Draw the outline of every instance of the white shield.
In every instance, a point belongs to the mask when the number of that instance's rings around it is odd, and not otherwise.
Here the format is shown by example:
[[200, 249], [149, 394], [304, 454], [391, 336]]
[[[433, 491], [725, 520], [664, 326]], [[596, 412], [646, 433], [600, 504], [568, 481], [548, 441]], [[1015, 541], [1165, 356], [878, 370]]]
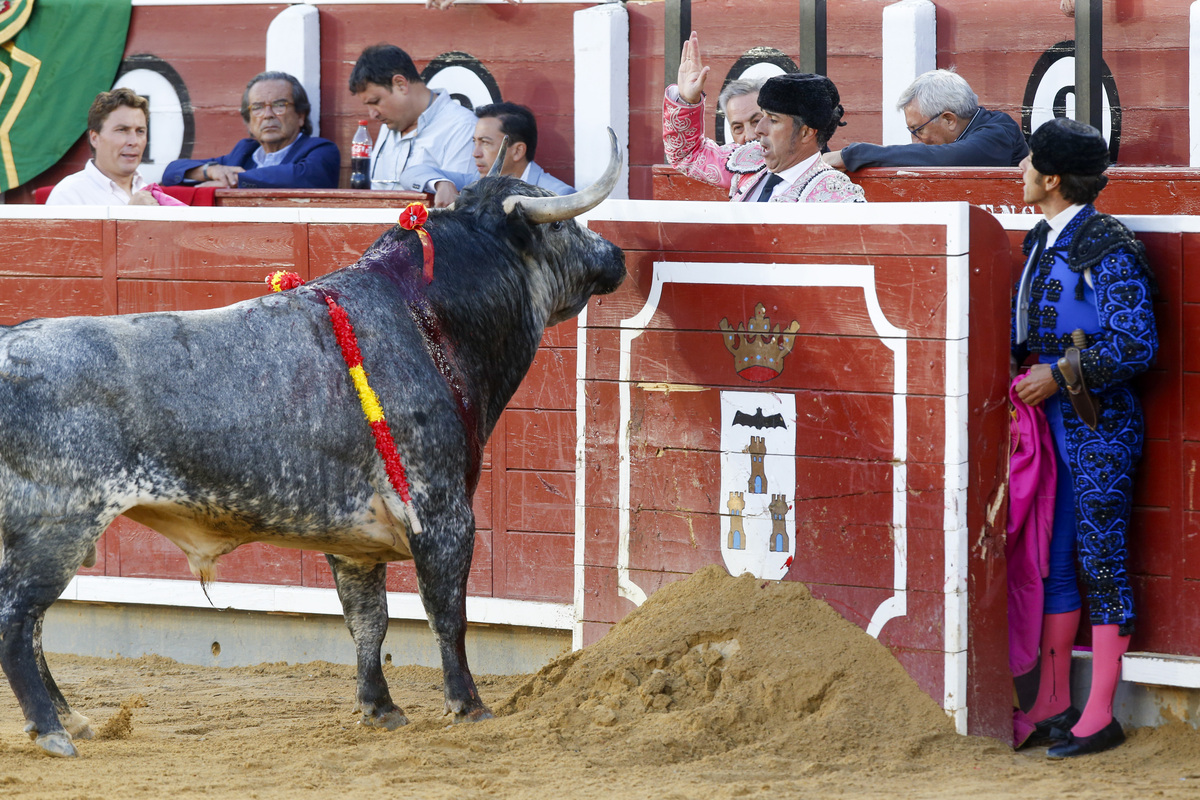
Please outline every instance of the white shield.
[[794, 395], [786, 393], [721, 391], [721, 491], [719, 498], [721, 521], [721, 552], [728, 571], [735, 576], [748, 572], [762, 579], [780, 579], [785, 576], [795, 553], [795, 526], [794, 495], [796, 484], [796, 407]]

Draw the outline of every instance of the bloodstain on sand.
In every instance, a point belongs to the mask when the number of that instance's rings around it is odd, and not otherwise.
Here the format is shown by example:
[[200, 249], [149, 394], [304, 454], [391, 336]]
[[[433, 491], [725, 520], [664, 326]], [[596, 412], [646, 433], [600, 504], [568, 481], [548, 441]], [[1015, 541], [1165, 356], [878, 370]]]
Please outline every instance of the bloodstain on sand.
[[497, 719], [451, 727], [444, 716], [440, 671], [421, 667], [386, 667], [393, 694], [413, 722], [391, 734], [356, 725], [353, 667], [323, 663], [226, 668], [194, 667], [162, 658], [118, 659], [48, 656], [60, 685], [77, 710], [91, 717], [98, 738], [78, 742], [81, 758], [66, 761], [43, 756], [22, 732], [23, 721], [11, 692], [0, 690], [0, 797], [278, 798], [371, 796], [437, 798], [811, 798], [1200, 797], [1200, 733], [1184, 724], [1131, 731], [1128, 743], [1112, 752], [1065, 762], [1047, 762], [1044, 748], [1017, 752], [994, 740], [957, 736], [940, 708], [911, 681], [889, 652], [797, 583], [733, 578], [714, 565], [657, 592], [598, 643], [555, 660], [535, 675], [476, 678]]

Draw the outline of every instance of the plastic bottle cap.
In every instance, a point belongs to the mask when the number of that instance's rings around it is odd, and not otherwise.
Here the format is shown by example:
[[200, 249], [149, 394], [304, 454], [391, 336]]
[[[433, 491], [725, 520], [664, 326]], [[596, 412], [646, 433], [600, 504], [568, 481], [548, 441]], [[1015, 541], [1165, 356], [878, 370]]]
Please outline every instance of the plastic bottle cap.
[[369, 120], [360, 120], [358, 124], [361, 126], [365, 126], [369, 124]]

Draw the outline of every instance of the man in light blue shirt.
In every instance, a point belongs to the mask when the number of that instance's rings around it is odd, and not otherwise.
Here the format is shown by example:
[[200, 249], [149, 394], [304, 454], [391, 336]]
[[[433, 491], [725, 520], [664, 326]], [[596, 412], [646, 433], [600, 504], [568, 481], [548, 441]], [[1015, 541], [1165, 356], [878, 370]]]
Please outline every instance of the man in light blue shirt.
[[373, 189], [398, 189], [414, 191], [432, 191], [434, 187], [405, 173], [419, 164], [452, 171], [469, 171], [473, 165], [472, 138], [475, 126], [475, 115], [442, 90], [431, 90], [424, 83], [407, 53], [394, 45], [382, 44], [366, 48], [357, 60], [349, 80], [350, 91], [363, 102], [372, 118], [383, 122], [371, 156], [371, 185]]
[[508, 136], [508, 147], [500, 174], [510, 176], [560, 195], [572, 194], [576, 191], [573, 187], [547, 173], [534, 160], [538, 138], [536, 120], [531, 110], [515, 103], [504, 102], [483, 106], [476, 110], [477, 122], [474, 129], [473, 148], [474, 169], [467, 172], [440, 170], [424, 165], [411, 168], [409, 173], [413, 179], [434, 186], [434, 207], [444, 207], [453, 202], [462, 189], [478, 180], [492, 169], [504, 137]]

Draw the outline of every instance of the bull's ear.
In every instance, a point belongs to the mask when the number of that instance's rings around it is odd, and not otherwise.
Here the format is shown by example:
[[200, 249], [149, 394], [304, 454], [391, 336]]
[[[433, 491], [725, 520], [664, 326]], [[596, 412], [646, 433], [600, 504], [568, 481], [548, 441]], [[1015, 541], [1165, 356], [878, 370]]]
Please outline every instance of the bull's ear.
[[533, 247], [535, 240], [535, 225], [531, 223], [524, 208], [516, 207], [506, 215], [506, 224], [510, 240], [519, 251], [527, 251]]

